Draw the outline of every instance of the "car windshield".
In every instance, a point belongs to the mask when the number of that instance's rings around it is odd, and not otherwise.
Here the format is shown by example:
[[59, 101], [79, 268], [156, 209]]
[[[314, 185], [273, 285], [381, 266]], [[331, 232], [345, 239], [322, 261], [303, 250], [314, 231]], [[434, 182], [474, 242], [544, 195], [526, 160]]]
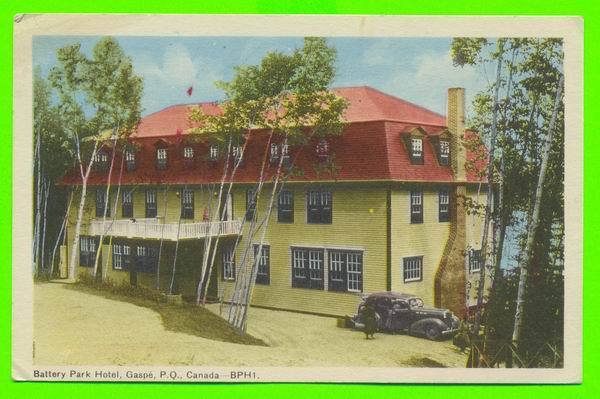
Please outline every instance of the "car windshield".
[[413, 298], [409, 300], [409, 303], [411, 307], [423, 307], [423, 302], [421, 299], [417, 298]]

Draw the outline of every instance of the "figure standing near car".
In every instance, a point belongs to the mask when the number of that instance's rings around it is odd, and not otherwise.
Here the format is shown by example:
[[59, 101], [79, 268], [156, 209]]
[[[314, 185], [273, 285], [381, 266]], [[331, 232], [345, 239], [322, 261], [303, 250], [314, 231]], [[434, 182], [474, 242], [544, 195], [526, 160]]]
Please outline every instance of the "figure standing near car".
[[364, 332], [366, 336], [366, 339], [369, 339], [369, 335], [374, 340], [374, 334], [377, 330], [377, 315], [372, 305], [368, 304], [364, 308], [362, 316], [364, 325]]

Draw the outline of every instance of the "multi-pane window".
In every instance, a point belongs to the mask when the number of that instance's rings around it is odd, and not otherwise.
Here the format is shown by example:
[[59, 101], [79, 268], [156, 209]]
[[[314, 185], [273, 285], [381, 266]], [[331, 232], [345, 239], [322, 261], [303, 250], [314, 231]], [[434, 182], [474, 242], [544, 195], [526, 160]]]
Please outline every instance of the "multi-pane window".
[[439, 222], [446, 222], [450, 220], [450, 212], [449, 201], [450, 203], [449, 189], [445, 188], [439, 190], [438, 196], [439, 210]]
[[106, 216], [110, 216], [110, 206], [106, 196], [106, 189], [102, 188], [96, 189], [96, 217], [104, 217], [105, 213], [105, 207], [106, 209]]
[[355, 251], [347, 251], [329, 250], [328, 290], [335, 291], [362, 292], [362, 274], [363, 264], [362, 253]]
[[218, 159], [219, 155], [219, 149], [217, 145], [210, 145], [209, 150], [209, 158], [211, 161], [215, 161]]
[[315, 189], [307, 191], [307, 222], [317, 224], [332, 224], [332, 194], [330, 190], [326, 189]]
[[324, 249], [294, 248], [292, 252], [292, 287], [301, 288], [320, 289], [321, 291], [324, 287]]
[[165, 148], [161, 148], [157, 149], [156, 157], [157, 165], [157, 169], [161, 170], [165, 170], [167, 167], [167, 149]]
[[423, 256], [417, 256], [415, 257], [408, 257], [403, 259], [403, 278], [404, 282], [420, 281], [422, 280], [423, 260]]
[[321, 139], [318, 143], [316, 147], [316, 153], [318, 157], [322, 160], [326, 160], [328, 158], [330, 151], [330, 149], [328, 141], [324, 139]]
[[80, 254], [79, 265], [82, 267], [93, 267], [95, 262], [96, 252], [98, 242], [97, 238], [88, 236], [80, 236], [79, 243], [80, 241]]
[[234, 249], [233, 245], [226, 245], [222, 247], [222, 278], [225, 280], [235, 280], [235, 262]]
[[293, 223], [294, 219], [294, 213], [293, 209], [294, 205], [293, 199], [293, 192], [286, 190], [281, 190], [278, 196], [278, 222], [283, 223]]
[[473, 273], [481, 271], [481, 250], [477, 250], [471, 249], [469, 252], [469, 273]]
[[243, 150], [242, 146], [236, 145], [235, 144], [232, 148], [232, 154], [231, 154], [235, 163], [241, 163], [243, 158]]
[[[261, 254], [258, 260], [258, 266], [256, 278], [256, 283], [261, 284], [268, 285], [270, 282], [270, 247], [264, 244], [261, 249]], [[258, 255], [259, 245], [255, 243], [254, 248], [254, 255], [256, 260]]]
[[158, 265], [158, 250], [156, 247], [149, 245], [138, 245], [136, 249], [136, 270], [141, 272], [152, 273], [156, 272], [156, 269]]
[[246, 220], [249, 221], [253, 220], [256, 210], [256, 191], [253, 189], [248, 189], [246, 192]]
[[157, 194], [155, 189], [148, 189], [145, 193], [145, 218], [153, 218], [157, 216]]
[[95, 154], [94, 161], [95, 168], [98, 170], [105, 170], [107, 169], [109, 165], [108, 161], [108, 157], [107, 153], [101, 150]]
[[136, 157], [134, 152], [130, 150], [126, 150], [125, 155], [125, 163], [126, 169], [127, 171], [131, 171], [135, 170], [136, 166]]
[[194, 219], [194, 191], [191, 189], [183, 189], [181, 195], [181, 218], [188, 219]]
[[410, 192], [410, 213], [411, 223], [423, 223], [423, 192], [419, 190], [414, 190]]
[[189, 146], [185, 146], [183, 150], [184, 164], [184, 166], [189, 167], [193, 166], [194, 156], [194, 151], [193, 147]]
[[412, 138], [411, 141], [411, 157], [412, 163], [417, 164], [422, 164], [423, 162], [423, 139], [421, 138]]
[[133, 192], [130, 190], [124, 190], [122, 193], [122, 217], [125, 218], [132, 218], [133, 216]]
[[289, 164], [289, 144], [282, 144], [272, 143], [270, 149], [270, 160], [271, 164], [279, 164], [280, 156], [283, 157], [282, 162], [284, 164]]
[[441, 166], [442, 165], [449, 165], [450, 161], [450, 145], [449, 141], [443, 140], [442, 139], [439, 143], [440, 151], [440, 155], [439, 157]]
[[278, 144], [274, 143], [271, 143], [270, 150], [270, 162], [273, 164], [277, 163], [277, 162], [279, 159], [279, 148]]
[[131, 254], [131, 248], [128, 244], [115, 243], [113, 246], [113, 269], [118, 270], [129, 270], [130, 266]]

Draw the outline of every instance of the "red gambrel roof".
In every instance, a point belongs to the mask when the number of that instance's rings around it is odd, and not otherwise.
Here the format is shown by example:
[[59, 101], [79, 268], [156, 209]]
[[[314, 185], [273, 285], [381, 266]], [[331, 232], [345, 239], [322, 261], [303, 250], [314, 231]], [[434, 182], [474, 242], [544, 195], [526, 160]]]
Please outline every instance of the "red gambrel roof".
[[[339, 180], [344, 181], [368, 181], [372, 180], [428, 182], [454, 182], [453, 173], [450, 166], [439, 165], [432, 140], [425, 139], [423, 143], [424, 165], [412, 165], [402, 134], [420, 127], [427, 136], [435, 136], [446, 130], [445, 117], [424, 108], [369, 87], [349, 87], [332, 90], [350, 102], [344, 116], [347, 124], [342, 135], [330, 139], [330, 150], [335, 155], [336, 175], [332, 176], [325, 172], [317, 173], [315, 166], [319, 161], [315, 151], [316, 143], [300, 148], [291, 148], [291, 157], [304, 174], [293, 177], [291, 181]], [[175, 105], [144, 117], [132, 139], [139, 147], [136, 171], [123, 172], [121, 184], [198, 184], [220, 182], [224, 160], [212, 162], [207, 159], [208, 147], [206, 143], [188, 143], [180, 138], [191, 127], [187, 117], [190, 106], [200, 105], [205, 113], [214, 115], [221, 113], [217, 103], [201, 103], [203, 104]], [[244, 156], [244, 164], [237, 170], [235, 182], [246, 183], [255, 182], [258, 178], [268, 136], [265, 132], [255, 131], [250, 137]], [[168, 152], [168, 169], [163, 171], [155, 170], [155, 145], [158, 140], [165, 140], [169, 143]], [[183, 164], [183, 146], [192, 145], [196, 156], [192, 168]], [[91, 172], [88, 185], [106, 185], [106, 172]], [[74, 170], [63, 178], [62, 184], [80, 184], [81, 180], [78, 171]], [[118, 165], [113, 173], [112, 183], [118, 183]], [[474, 182], [479, 181], [474, 174], [468, 173], [468, 181]], [[275, 172], [275, 166], [268, 168], [267, 177]]]

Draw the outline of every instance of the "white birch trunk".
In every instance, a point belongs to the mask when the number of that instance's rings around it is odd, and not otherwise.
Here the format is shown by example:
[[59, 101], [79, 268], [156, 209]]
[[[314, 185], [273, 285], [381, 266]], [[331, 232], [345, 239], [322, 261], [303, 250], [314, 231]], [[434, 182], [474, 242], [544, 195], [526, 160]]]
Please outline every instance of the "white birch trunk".
[[59, 246], [61, 238], [65, 229], [67, 223], [74, 194], [75, 192], [71, 191], [64, 218], [62, 223], [61, 228], [56, 238], [56, 241], [52, 252], [50, 276], [52, 276], [54, 272], [54, 268], [56, 252]]
[[44, 187], [45, 185], [44, 194], [44, 198], [43, 200], [44, 204], [42, 216], [43, 220], [42, 232], [41, 239], [40, 261], [39, 266], [41, 271], [45, 271], [45, 246], [46, 236], [47, 214], [47, 207], [50, 189], [50, 183], [44, 178]]

